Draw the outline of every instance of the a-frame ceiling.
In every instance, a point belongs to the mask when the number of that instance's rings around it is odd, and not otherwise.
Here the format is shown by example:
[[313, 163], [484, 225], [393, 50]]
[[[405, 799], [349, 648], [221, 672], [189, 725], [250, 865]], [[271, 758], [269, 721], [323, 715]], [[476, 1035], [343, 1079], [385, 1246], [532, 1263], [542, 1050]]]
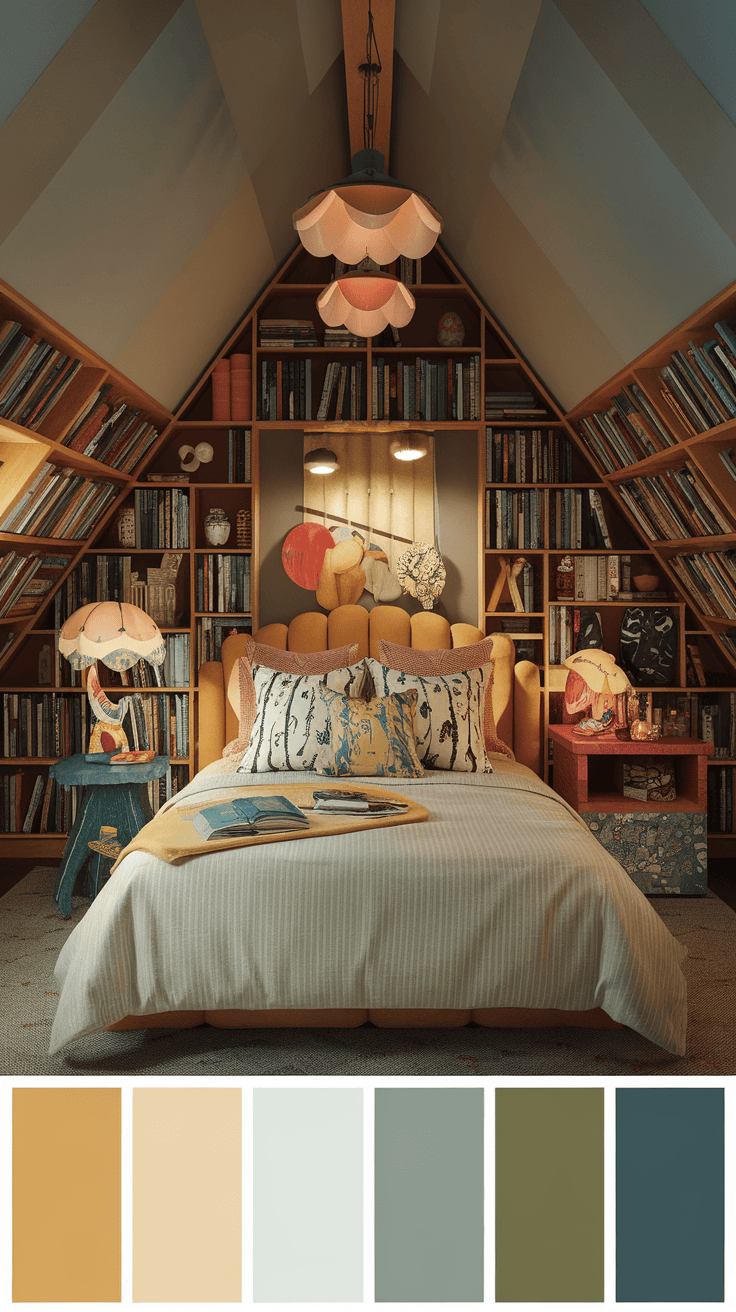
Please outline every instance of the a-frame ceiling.
[[[0, 275], [165, 404], [174, 407], [295, 242], [291, 213], [308, 195], [350, 171], [341, 0], [67, 0], [8, 0], [0, 17], [0, 92]], [[569, 407], [734, 278], [736, 267], [736, 101], [732, 71], [736, 18], [734, 0], [395, 0], [390, 166], [392, 174], [427, 195], [444, 218], [443, 244], [564, 407]], [[368, 0], [348, 0], [356, 12], [367, 20]]]

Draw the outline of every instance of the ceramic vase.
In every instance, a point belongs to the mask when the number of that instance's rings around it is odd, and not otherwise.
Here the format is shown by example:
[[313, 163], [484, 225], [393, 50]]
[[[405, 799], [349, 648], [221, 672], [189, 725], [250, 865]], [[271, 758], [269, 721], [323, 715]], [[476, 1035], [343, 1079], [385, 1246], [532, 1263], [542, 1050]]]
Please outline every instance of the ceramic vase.
[[225, 544], [229, 538], [231, 526], [223, 508], [211, 508], [204, 521], [205, 534], [208, 544], [215, 546], [220, 546]]

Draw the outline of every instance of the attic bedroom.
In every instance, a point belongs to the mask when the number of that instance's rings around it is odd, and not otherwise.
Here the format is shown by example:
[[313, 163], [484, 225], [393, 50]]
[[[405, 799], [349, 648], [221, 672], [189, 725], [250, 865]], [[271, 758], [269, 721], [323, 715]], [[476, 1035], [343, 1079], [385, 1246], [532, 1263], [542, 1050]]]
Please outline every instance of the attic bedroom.
[[36, 0], [3, 8], [0, 122], [0, 841], [8, 1074], [85, 1072], [148, 1070], [156, 1042], [161, 1074], [243, 1073], [256, 1030], [263, 1070], [381, 1071], [390, 1027], [406, 1048], [396, 1073], [466, 1074], [469, 1051], [484, 1074], [580, 1073], [732, 1074], [736, 819], [736, 110], [731, 63], [736, 17], [727, 0], [158, 0]]

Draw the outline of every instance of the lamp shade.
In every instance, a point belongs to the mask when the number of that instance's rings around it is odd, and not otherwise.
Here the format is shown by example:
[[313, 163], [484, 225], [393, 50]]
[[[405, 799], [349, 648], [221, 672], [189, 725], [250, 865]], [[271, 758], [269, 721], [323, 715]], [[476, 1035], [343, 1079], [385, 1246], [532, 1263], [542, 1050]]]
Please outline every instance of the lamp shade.
[[577, 651], [563, 662], [567, 668], [581, 677], [589, 689], [595, 693], [605, 692], [615, 694], [625, 692], [630, 686], [629, 680], [625, 672], [618, 667], [613, 657], [602, 649], [593, 648]]
[[420, 432], [407, 432], [392, 440], [389, 445], [390, 454], [395, 458], [402, 461], [409, 462], [420, 459], [427, 455], [429, 449], [427, 440], [424, 434]]
[[378, 334], [389, 324], [399, 327], [404, 326], [411, 320], [415, 307], [414, 298], [403, 283], [391, 275], [380, 273], [348, 273], [330, 282], [317, 299], [317, 307], [323, 321], [329, 326], [343, 326], [359, 336], [370, 337]]
[[304, 455], [304, 466], [311, 473], [315, 474], [328, 475], [336, 471], [338, 467], [338, 462], [336, 454], [327, 448], [319, 447], [311, 450]]
[[163, 664], [166, 654], [165, 643], [158, 626], [143, 610], [131, 604], [114, 601], [90, 603], [78, 609], [64, 623], [59, 634], [59, 650], [75, 669], [88, 667], [98, 660], [110, 668], [121, 670], [130, 668], [142, 658], [155, 667]]
[[332, 254], [347, 264], [357, 264], [366, 253], [379, 264], [387, 265], [401, 255], [414, 259], [421, 258], [433, 248], [442, 229], [442, 219], [428, 201], [383, 172], [384, 156], [378, 151], [368, 149], [357, 153], [352, 162], [354, 171], [349, 177], [314, 195], [293, 214], [293, 224], [305, 249], [321, 259]]

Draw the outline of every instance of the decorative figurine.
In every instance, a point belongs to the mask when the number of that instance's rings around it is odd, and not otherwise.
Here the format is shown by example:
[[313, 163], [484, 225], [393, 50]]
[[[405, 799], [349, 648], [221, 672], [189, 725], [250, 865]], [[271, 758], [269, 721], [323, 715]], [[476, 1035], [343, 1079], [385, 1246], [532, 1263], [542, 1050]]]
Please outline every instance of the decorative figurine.
[[212, 508], [205, 518], [204, 525], [205, 535], [208, 543], [214, 546], [220, 546], [225, 544], [229, 538], [231, 527], [230, 522], [223, 508]]

